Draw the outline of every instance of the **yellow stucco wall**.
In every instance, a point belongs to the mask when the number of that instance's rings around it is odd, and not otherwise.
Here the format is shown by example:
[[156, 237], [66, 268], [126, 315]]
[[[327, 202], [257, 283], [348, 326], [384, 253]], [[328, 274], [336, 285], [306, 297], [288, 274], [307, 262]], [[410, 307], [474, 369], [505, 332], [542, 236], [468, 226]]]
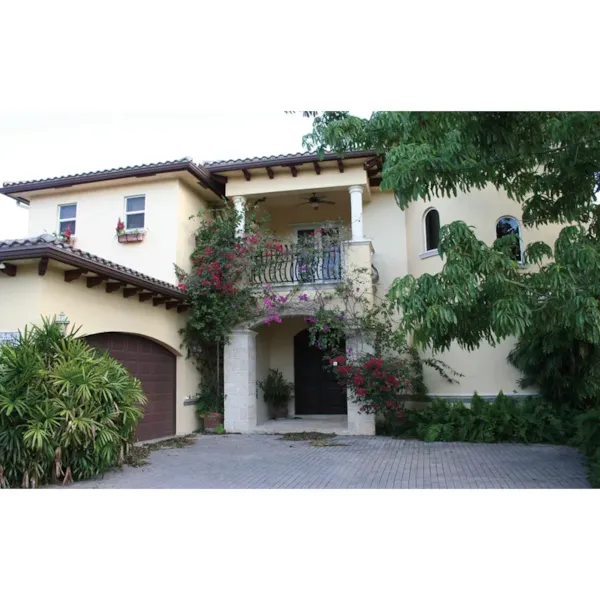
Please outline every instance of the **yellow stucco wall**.
[[[195, 245], [195, 239], [194, 235], [201, 221], [204, 217], [203, 212], [206, 208], [206, 204], [198, 194], [182, 181], [178, 181], [178, 205], [177, 228], [176, 264], [188, 271], [191, 266], [190, 256], [194, 249]], [[190, 219], [190, 216], [201, 215], [199, 218]]]
[[[104, 186], [78, 186], [72, 189], [56, 190], [38, 194], [31, 199], [28, 227], [28, 235], [33, 236], [46, 232], [51, 233], [58, 231], [58, 206], [64, 204], [77, 203], [76, 237], [75, 247], [167, 282], [176, 283], [173, 263], [187, 267], [193, 244], [193, 232], [196, 226], [188, 217], [203, 208], [204, 203], [200, 195], [176, 177], [156, 180], [146, 178], [116, 186], [114, 181]], [[125, 197], [145, 194], [146, 201], [145, 227], [147, 231], [143, 242], [122, 244], [117, 241], [115, 230], [118, 218], [125, 219]]]
[[190, 433], [197, 428], [194, 405], [184, 406], [185, 398], [196, 394], [199, 380], [197, 371], [192, 361], [186, 359], [184, 350], [180, 348], [181, 341], [178, 331], [185, 323], [185, 314], [179, 314], [174, 310], [167, 311], [163, 306], [155, 307], [149, 302], [140, 303], [137, 296], [125, 299], [120, 292], [106, 293], [103, 286], [86, 288], [85, 278], [69, 283], [64, 282], [63, 271], [56, 270], [51, 263], [45, 276], [41, 277], [37, 274], [37, 265], [27, 269], [20, 265], [17, 277], [0, 279], [0, 331], [15, 331], [23, 328], [30, 323], [40, 323], [42, 315], [51, 317], [64, 312], [72, 324], [81, 328], [78, 334], [82, 336], [106, 332], [121, 332], [145, 336], [160, 343], [176, 354], [177, 383], [176, 392], [176, 434]]
[[297, 206], [301, 201], [298, 196], [290, 196], [284, 200], [280, 198], [277, 206], [265, 208], [259, 206], [257, 213], [260, 217], [269, 216], [265, 226], [280, 237], [291, 242], [295, 240], [295, 232], [298, 227], [327, 223], [340, 223], [344, 233], [348, 234], [351, 222], [349, 197], [336, 197], [336, 205], [321, 205], [317, 211], [309, 206]]
[[252, 171], [251, 180], [247, 181], [241, 173], [226, 173], [228, 180], [226, 187], [226, 196], [231, 197], [237, 195], [273, 194], [282, 192], [286, 193], [298, 191], [313, 190], [339, 189], [346, 188], [352, 185], [366, 185], [368, 181], [367, 173], [362, 165], [345, 165], [344, 173], [340, 173], [336, 163], [327, 163], [322, 166], [321, 174], [317, 175], [312, 166], [303, 166], [298, 168], [297, 176], [293, 177], [290, 173], [277, 173], [273, 179], [269, 179], [267, 173]]

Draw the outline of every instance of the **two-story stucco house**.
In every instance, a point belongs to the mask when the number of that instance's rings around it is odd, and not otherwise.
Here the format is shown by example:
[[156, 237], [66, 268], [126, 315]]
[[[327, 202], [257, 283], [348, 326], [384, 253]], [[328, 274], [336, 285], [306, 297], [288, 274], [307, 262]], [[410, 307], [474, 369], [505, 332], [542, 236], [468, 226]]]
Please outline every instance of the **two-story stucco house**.
[[[478, 236], [488, 243], [506, 231], [516, 229], [526, 244], [537, 239], [553, 242], [555, 229], [522, 230], [520, 207], [495, 188], [430, 203], [418, 202], [401, 212], [392, 193], [379, 190], [381, 161], [373, 152], [355, 152], [345, 156], [300, 154], [197, 164], [188, 159], [38, 180], [5, 184], [0, 192], [29, 206], [28, 239], [0, 241], [0, 332], [14, 332], [44, 315], [65, 314], [91, 344], [107, 349], [140, 379], [149, 401], [138, 435], [141, 440], [191, 432], [196, 428], [194, 399], [199, 383], [195, 365], [185, 357], [178, 332], [185, 323], [187, 304], [177, 284], [173, 264], [189, 269], [196, 225], [189, 218], [226, 195], [242, 213], [246, 205], [260, 199], [260, 210], [269, 214], [271, 228], [280, 236], [294, 241], [317, 230], [324, 221], [346, 225], [352, 236], [344, 245], [345, 258], [356, 265], [372, 267], [379, 276], [372, 283], [384, 294], [396, 277], [438, 272], [443, 266], [437, 250], [440, 225], [461, 219], [475, 226]], [[318, 355], [309, 348], [304, 317], [290, 314], [277, 328], [258, 323], [235, 331], [224, 353], [225, 429], [232, 432], [274, 431], [256, 384], [274, 367], [296, 386], [295, 398], [290, 409], [300, 431], [322, 427], [351, 434], [374, 434], [374, 418], [362, 414], [321, 372]], [[517, 392], [518, 373], [505, 360], [511, 344], [507, 342], [494, 348], [484, 345], [473, 354], [454, 348], [440, 357], [463, 376], [459, 384], [449, 384], [432, 373], [426, 373], [430, 394], [469, 398], [475, 390], [483, 396]], [[280, 274], [270, 283], [287, 287], [294, 283], [294, 274], [281, 278]], [[119, 218], [129, 235], [117, 237], [114, 229]], [[53, 236], [66, 231], [73, 235], [69, 244]], [[325, 285], [335, 283], [336, 276], [329, 274]], [[317, 415], [329, 415], [326, 420], [314, 421]]]

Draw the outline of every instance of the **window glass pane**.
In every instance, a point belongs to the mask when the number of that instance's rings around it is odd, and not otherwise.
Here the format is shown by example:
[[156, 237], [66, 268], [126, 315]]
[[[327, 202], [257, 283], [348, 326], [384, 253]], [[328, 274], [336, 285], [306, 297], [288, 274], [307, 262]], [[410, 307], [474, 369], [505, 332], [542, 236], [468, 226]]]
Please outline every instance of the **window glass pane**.
[[437, 210], [430, 210], [426, 216], [425, 228], [426, 230], [426, 250], [430, 250], [437, 249], [439, 245], [439, 235], [440, 225], [439, 214]]
[[[520, 237], [520, 229], [517, 220], [511, 217], [504, 217], [497, 222], [496, 229], [496, 234], [498, 239], [508, 235], [514, 235]], [[511, 250], [514, 259], [520, 262], [522, 258], [521, 256], [520, 241], [517, 239]]]
[[76, 204], [69, 205], [64, 205], [59, 207], [60, 212], [59, 219], [74, 219], [76, 216]]
[[145, 196], [139, 196], [137, 197], [133, 197], [127, 198], [126, 212], [130, 212], [143, 211], [145, 210]]
[[143, 228], [145, 220], [144, 217], [144, 213], [138, 214], [126, 215], [126, 229], [139, 228]]
[[70, 227], [71, 233], [73, 236], [75, 233], [76, 224], [75, 220], [71, 220], [73, 221], [61, 221], [59, 225], [59, 231], [62, 235], [65, 232], [68, 227]]

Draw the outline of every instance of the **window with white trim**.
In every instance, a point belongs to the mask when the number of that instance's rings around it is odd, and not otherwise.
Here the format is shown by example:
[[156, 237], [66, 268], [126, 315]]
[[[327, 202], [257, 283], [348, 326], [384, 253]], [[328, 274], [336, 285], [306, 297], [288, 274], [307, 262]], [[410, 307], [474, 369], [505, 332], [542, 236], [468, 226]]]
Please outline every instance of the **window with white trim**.
[[426, 252], [438, 249], [440, 233], [440, 223], [439, 212], [434, 208], [429, 208], [424, 215], [424, 226], [425, 248]]
[[65, 234], [68, 228], [70, 229], [70, 234], [75, 236], [76, 230], [76, 225], [77, 203], [71, 204], [59, 205], [58, 210], [58, 231], [60, 235]]
[[135, 229], [143, 229], [145, 226], [145, 195], [138, 195], [125, 198], [125, 226], [126, 230]]
[[522, 263], [524, 254], [522, 246], [521, 229], [518, 220], [510, 215], [499, 218], [496, 224], [496, 235], [497, 239], [510, 235], [516, 235], [517, 239], [511, 249], [511, 253], [513, 257], [517, 262]]

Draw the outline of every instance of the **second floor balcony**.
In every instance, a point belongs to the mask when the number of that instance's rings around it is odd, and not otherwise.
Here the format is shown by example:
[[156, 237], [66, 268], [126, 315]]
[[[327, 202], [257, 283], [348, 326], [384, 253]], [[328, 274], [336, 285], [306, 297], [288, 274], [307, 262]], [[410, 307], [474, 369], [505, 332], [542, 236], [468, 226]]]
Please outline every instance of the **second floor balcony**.
[[284, 244], [279, 249], [262, 251], [257, 258], [255, 267], [252, 277], [252, 283], [259, 285], [265, 284], [278, 285], [315, 284], [332, 284], [341, 281], [343, 272], [342, 244], [335, 244], [322, 248], [316, 246], [310, 249], [305, 246], [293, 244]]

